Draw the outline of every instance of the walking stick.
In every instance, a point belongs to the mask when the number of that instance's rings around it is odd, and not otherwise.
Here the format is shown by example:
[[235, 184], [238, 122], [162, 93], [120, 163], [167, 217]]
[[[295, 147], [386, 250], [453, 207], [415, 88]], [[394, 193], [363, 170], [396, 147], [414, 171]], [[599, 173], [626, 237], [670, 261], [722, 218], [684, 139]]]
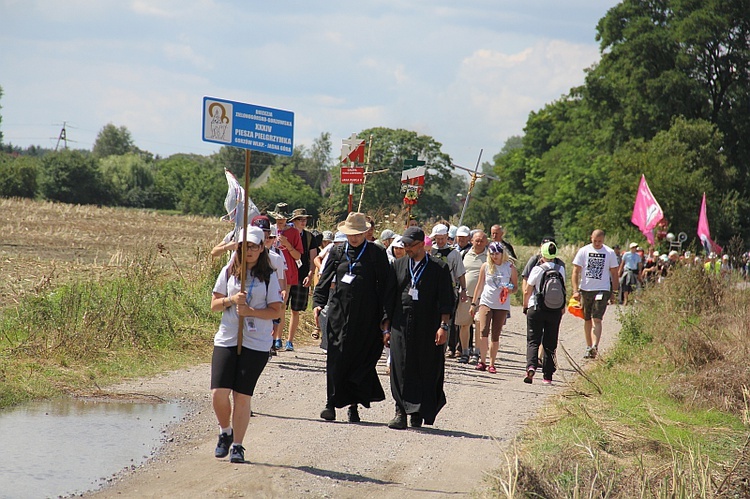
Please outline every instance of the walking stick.
[[[246, 241], [247, 239], [248, 213], [248, 194], [250, 170], [250, 163], [251, 151], [247, 148], [245, 151], [245, 165], [243, 205], [243, 234]], [[241, 285], [240, 287], [241, 291], [245, 291], [246, 275], [246, 263], [247, 251], [243, 248], [240, 273]], [[237, 355], [240, 355], [242, 350], [243, 334], [243, 327], [244, 319], [240, 316], [238, 311], [238, 332]]]

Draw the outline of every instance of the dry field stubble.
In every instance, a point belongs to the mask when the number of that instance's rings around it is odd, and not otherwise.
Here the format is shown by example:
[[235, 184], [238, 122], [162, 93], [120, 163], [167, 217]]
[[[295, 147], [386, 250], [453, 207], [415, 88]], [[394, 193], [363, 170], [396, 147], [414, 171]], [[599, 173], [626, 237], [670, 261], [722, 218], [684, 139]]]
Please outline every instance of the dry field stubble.
[[0, 307], [12, 305], [20, 300], [24, 293], [38, 289], [48, 284], [57, 285], [79, 279], [95, 279], [99, 276], [116, 273], [135, 255], [142, 252], [159, 251], [166, 265], [190, 266], [205, 258], [206, 253], [222, 238], [230, 226], [216, 218], [170, 215], [147, 210], [74, 205], [18, 199], [0, 199]]

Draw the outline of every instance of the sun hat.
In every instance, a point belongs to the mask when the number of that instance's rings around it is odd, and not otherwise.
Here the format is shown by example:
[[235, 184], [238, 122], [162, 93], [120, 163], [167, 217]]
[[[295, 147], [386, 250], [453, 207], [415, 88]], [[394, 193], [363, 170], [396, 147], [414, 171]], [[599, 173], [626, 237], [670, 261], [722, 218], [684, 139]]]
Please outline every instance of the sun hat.
[[432, 229], [432, 231], [429, 237], [433, 238], [437, 235], [448, 235], [449, 228], [446, 225], [442, 224], [436, 224]]
[[312, 215], [307, 214], [306, 209], [304, 208], [298, 208], [293, 211], [291, 216], [288, 221], [293, 221], [297, 219], [304, 218], [311, 219]]
[[[542, 255], [544, 259], [549, 261], [555, 259], [557, 254], [557, 247], [554, 242], [547, 242], [542, 245], [541, 250]], [[497, 243], [492, 243], [495, 244]]]
[[493, 242], [489, 244], [488, 249], [490, 253], [502, 253], [506, 252], [504, 247], [501, 243], [497, 242]]
[[268, 211], [269, 216], [275, 219], [283, 219], [288, 220], [289, 218], [288, 207], [288, 203], [277, 203], [273, 211]]
[[457, 227], [453, 225], [452, 224], [449, 228], [448, 233], [449, 238], [454, 240], [457, 234]]
[[423, 230], [418, 227], [413, 226], [406, 229], [404, 233], [401, 237], [402, 244], [406, 245], [410, 245], [417, 241], [425, 241], [425, 235]]
[[334, 237], [332, 231], [330, 231], [326, 230], [322, 232], [322, 241], [333, 241]]
[[395, 236], [395, 232], [389, 229], [386, 229], [381, 232], [380, 236], [380, 240], [383, 241], [390, 239], [393, 239]]
[[471, 235], [471, 231], [469, 227], [464, 225], [461, 226], [456, 229], [456, 237], [466, 236], [470, 236]]
[[346, 221], [342, 222], [338, 224], [338, 230], [347, 235], [356, 235], [365, 233], [369, 229], [370, 225], [366, 220], [365, 215], [359, 212], [352, 212], [348, 214]]
[[245, 241], [259, 245], [263, 244], [264, 238], [264, 233], [262, 229], [258, 227], [251, 226], [247, 228], [247, 237], [244, 230], [241, 231], [237, 242], [245, 242]]

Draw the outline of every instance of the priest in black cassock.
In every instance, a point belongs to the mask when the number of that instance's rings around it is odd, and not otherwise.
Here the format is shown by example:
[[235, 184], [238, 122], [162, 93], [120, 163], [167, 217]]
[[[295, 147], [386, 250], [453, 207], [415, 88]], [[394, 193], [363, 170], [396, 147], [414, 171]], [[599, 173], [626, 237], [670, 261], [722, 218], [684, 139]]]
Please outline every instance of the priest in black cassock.
[[396, 403], [396, 415], [387, 425], [394, 429], [406, 429], [408, 413], [412, 427], [433, 424], [436, 416], [446, 402], [443, 386], [444, 380], [445, 344], [448, 338], [449, 327], [448, 322], [453, 309], [454, 295], [450, 271], [445, 263], [425, 252], [424, 244], [425, 234], [419, 227], [409, 227], [401, 237], [407, 256], [396, 260], [393, 264], [396, 276], [396, 287], [395, 300], [392, 304], [390, 341], [391, 353], [391, 391]]
[[347, 236], [347, 243], [331, 250], [314, 292], [313, 302], [316, 319], [322, 308], [328, 303], [327, 335], [328, 344], [326, 361], [327, 391], [326, 405], [320, 415], [323, 420], [335, 420], [335, 409], [349, 405], [348, 418], [350, 422], [359, 422], [358, 403], [369, 408], [371, 402], [385, 400], [385, 395], [376, 370], [376, 366], [387, 340], [384, 330], [388, 330], [390, 321], [386, 313], [386, 304], [393, 302], [395, 279], [384, 249], [365, 240], [365, 235], [369, 226], [364, 214], [353, 212], [337, 228]]

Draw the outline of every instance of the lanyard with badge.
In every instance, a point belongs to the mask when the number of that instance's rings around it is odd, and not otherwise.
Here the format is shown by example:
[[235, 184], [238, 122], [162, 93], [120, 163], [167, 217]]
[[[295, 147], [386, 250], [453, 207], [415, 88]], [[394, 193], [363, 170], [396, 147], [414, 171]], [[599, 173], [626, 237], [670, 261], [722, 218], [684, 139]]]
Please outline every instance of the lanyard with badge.
[[354, 265], [359, 261], [363, 254], [369, 241], [365, 241], [356, 259], [352, 261], [349, 255], [349, 244], [347, 241], [344, 253], [348, 262], [348, 272], [342, 277], [341, 281], [342, 283], [351, 284], [354, 280], [356, 276], [353, 272]]
[[408, 293], [411, 297], [413, 301], [418, 301], [418, 291], [416, 287], [427, 265], [427, 259], [426, 254], [422, 261], [416, 264], [414, 262], [411, 258], [409, 261], [409, 269], [411, 277], [411, 286]]
[[[246, 303], [249, 307], [252, 299], [252, 295], [253, 289], [255, 285], [256, 279], [255, 277], [251, 277], [248, 293], [247, 291]], [[256, 331], [256, 325], [255, 327], [254, 317], [244, 317], [245, 325], [245, 329], [248, 331]]]

